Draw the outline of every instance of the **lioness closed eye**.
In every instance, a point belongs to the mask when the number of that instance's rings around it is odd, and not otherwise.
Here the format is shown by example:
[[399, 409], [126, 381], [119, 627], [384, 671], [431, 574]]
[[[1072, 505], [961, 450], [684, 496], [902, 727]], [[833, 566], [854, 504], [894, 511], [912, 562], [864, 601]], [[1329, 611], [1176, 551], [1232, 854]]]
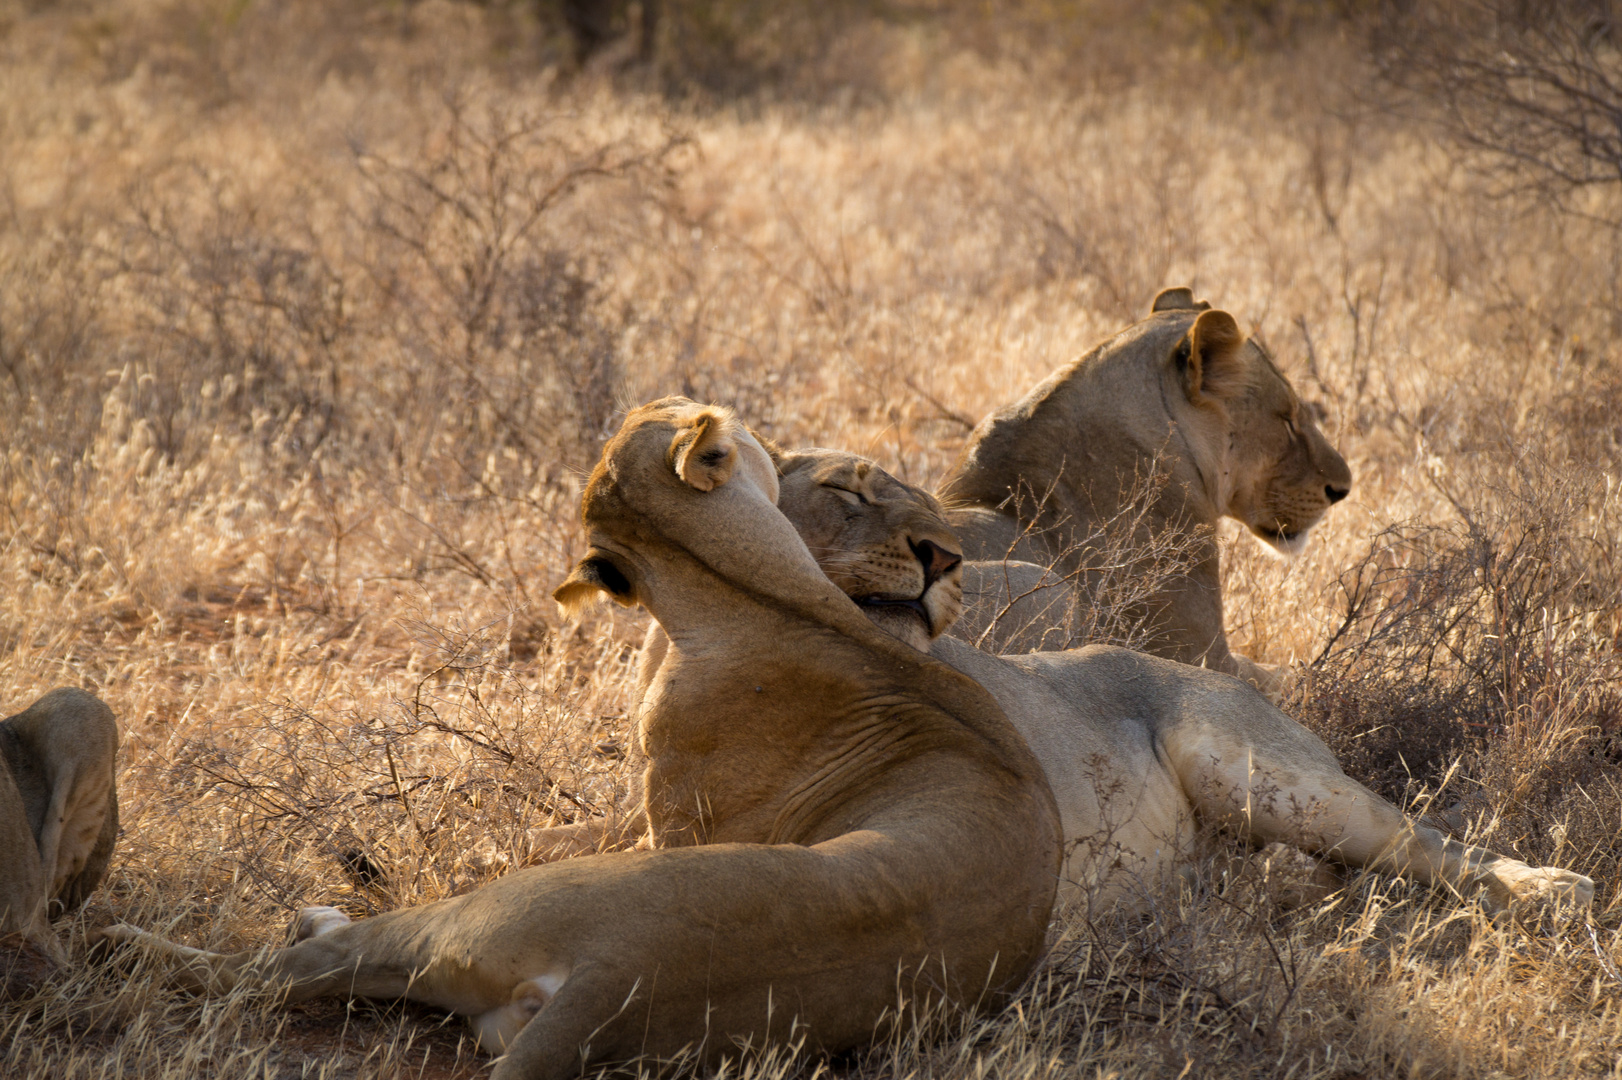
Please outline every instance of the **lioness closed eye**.
[[876, 629], [825, 576], [774, 502], [779, 482], [770, 457], [729, 411], [670, 397], [631, 412], [586, 485], [582, 514], [591, 547], [554, 596], [567, 607], [604, 593], [621, 604], [645, 604], [668, 636], [668, 648], [641, 710], [651, 850], [587, 857], [514, 872], [464, 896], [354, 922], [332, 909], [306, 909], [293, 947], [223, 956], [173, 945], [127, 926], [109, 928], [108, 939], [142, 945], [176, 961], [177, 981], [214, 994], [244, 983], [275, 988], [294, 1001], [319, 996], [409, 997], [473, 1017], [484, 1048], [505, 1051], [494, 1076], [562, 1079], [593, 1063], [696, 1049], [710, 1063], [744, 1045], [803, 1036], [808, 1047], [835, 1050], [863, 1042], [896, 1018], [898, 987], [910, 999], [903, 1020], [943, 999], [968, 1009], [999, 1000], [1020, 983], [1042, 952], [1061, 857], [1057, 813], [1038, 764], [990, 696], [974, 682]]

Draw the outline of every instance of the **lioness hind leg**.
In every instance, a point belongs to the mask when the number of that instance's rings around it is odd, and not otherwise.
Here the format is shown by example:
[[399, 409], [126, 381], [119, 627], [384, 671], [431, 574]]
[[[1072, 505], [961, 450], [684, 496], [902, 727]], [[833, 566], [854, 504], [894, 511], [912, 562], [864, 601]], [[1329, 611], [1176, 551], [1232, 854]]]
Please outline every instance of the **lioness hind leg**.
[[1538, 868], [1444, 837], [1438, 830], [1408, 819], [1400, 810], [1346, 775], [1322, 741], [1249, 689], [1224, 680], [1222, 687], [1199, 694], [1197, 708], [1186, 708], [1179, 719], [1158, 732], [1186, 794], [1200, 815], [1263, 843], [1280, 842], [1327, 855], [1346, 864], [1406, 876], [1428, 884], [1442, 883], [1459, 891], [1482, 888], [1489, 905], [1500, 910], [1523, 901], [1584, 909], [1593, 901], [1594, 882], [1580, 874], [1556, 868]]
[[567, 979], [569, 972], [565, 967], [550, 973], [522, 981], [513, 990], [510, 1000], [507, 1004], [470, 1018], [480, 1050], [488, 1054], [497, 1055], [505, 1052], [534, 1016], [554, 998]]

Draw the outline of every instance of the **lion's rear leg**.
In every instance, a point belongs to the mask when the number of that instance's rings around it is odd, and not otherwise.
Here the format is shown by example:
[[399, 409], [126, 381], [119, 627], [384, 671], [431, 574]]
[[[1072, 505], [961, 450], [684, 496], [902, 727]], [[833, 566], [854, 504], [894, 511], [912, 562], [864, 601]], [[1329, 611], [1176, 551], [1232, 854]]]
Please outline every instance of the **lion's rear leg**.
[[1318, 738], [1251, 691], [1226, 682], [1220, 690], [1200, 694], [1196, 708], [1185, 710], [1183, 719], [1160, 732], [1161, 741], [1188, 796], [1201, 816], [1262, 843], [1283, 842], [1351, 865], [1407, 876], [1428, 884], [1444, 884], [1461, 892], [1482, 887], [1490, 904], [1501, 909], [1526, 901], [1587, 907], [1593, 900], [1594, 882], [1578, 873], [1552, 868], [1538, 868], [1444, 837], [1439, 831], [1406, 818], [1400, 810], [1344, 774], [1334, 756]]

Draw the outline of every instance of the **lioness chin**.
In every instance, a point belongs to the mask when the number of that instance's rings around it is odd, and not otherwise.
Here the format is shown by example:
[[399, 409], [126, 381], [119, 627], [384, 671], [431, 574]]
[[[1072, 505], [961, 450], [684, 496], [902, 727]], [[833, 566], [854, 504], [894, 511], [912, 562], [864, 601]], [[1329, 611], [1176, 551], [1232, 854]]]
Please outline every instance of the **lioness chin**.
[[878, 630], [826, 577], [775, 503], [779, 479], [767, 453], [729, 411], [670, 397], [631, 412], [587, 483], [581, 514], [591, 547], [554, 596], [570, 609], [603, 592], [620, 604], [644, 604], [668, 637], [663, 663], [647, 687], [641, 713], [650, 850], [589, 857], [514, 872], [466, 895], [354, 922], [332, 908], [306, 909], [293, 947], [223, 956], [177, 946], [127, 926], [109, 928], [107, 939], [141, 945], [175, 961], [175, 980], [210, 994], [249, 984], [274, 989], [293, 1001], [320, 996], [407, 997], [471, 1016], [486, 1050], [506, 1049], [494, 1076], [563, 1079], [592, 1064], [691, 1051], [712, 1064], [743, 1046], [800, 1039], [808, 1049], [841, 1050], [942, 1004], [967, 1010], [1001, 1001], [1041, 956], [1060, 860], [1058, 816], [1039, 766], [989, 694], [972, 681]]

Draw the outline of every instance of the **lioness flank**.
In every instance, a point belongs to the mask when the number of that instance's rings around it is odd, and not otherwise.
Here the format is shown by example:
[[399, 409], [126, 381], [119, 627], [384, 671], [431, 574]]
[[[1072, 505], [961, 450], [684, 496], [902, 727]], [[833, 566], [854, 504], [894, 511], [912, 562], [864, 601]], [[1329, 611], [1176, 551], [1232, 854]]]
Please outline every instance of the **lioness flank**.
[[601, 592], [623, 604], [645, 604], [671, 642], [642, 709], [647, 805], [654, 849], [586, 857], [515, 872], [464, 896], [355, 922], [330, 908], [302, 912], [298, 945], [226, 956], [178, 947], [126, 926], [106, 931], [111, 940], [139, 943], [175, 959], [180, 982], [216, 994], [243, 983], [274, 987], [296, 1000], [319, 996], [409, 997], [473, 1017], [483, 1046], [504, 1052], [495, 1077], [563, 1080], [590, 1064], [693, 1050], [712, 1063], [746, 1045], [803, 1036], [808, 1047], [832, 1051], [869, 1041], [881, 1025], [943, 1003], [964, 1007], [998, 1002], [1019, 985], [1042, 953], [1061, 858], [1057, 812], [1038, 763], [986, 690], [876, 628], [825, 576], [775, 502], [779, 482], [769, 455], [728, 410], [670, 397], [633, 411], [608, 445], [586, 488], [582, 512], [591, 547], [555, 595], [570, 608]]

